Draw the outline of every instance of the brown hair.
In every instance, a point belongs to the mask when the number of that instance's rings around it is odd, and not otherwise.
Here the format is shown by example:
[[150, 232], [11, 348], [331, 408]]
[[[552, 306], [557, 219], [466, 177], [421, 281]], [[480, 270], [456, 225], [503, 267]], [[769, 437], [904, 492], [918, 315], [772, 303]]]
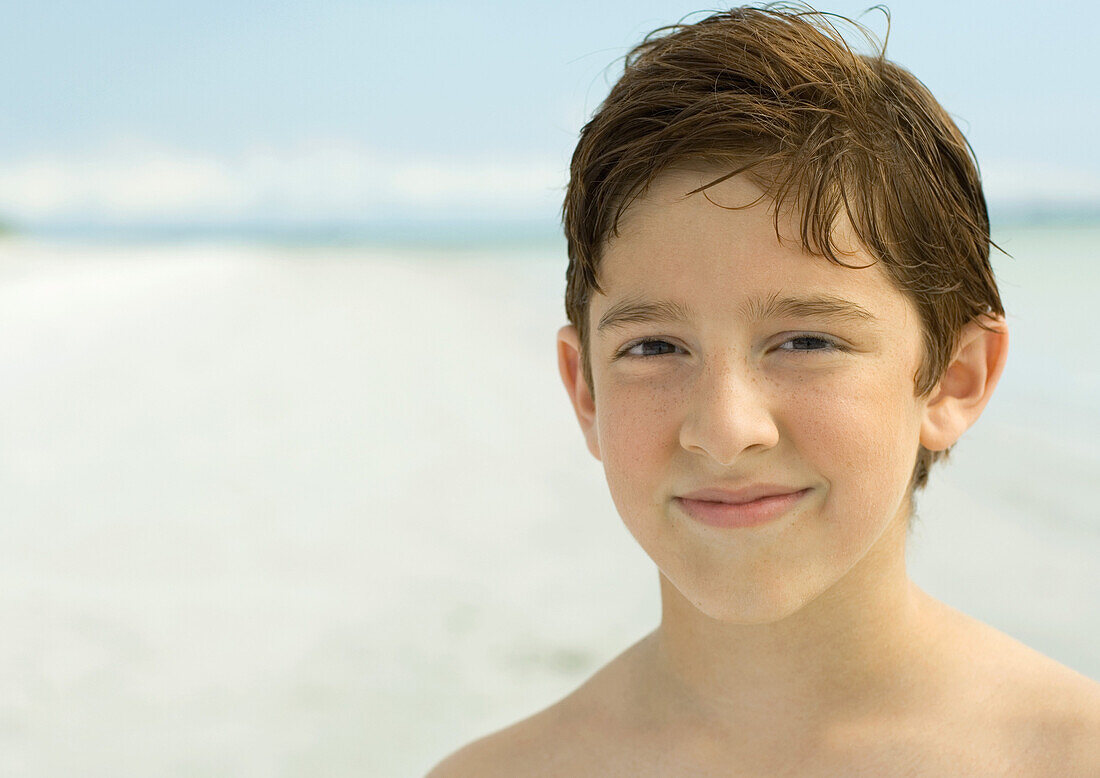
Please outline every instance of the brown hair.
[[[617, 232], [624, 210], [673, 164], [695, 161], [722, 162], [732, 171], [697, 191], [744, 172], [780, 205], [792, 199], [801, 216], [802, 248], [848, 268], [837, 255], [831, 236], [842, 206], [856, 236], [900, 291], [915, 301], [922, 321], [924, 356], [914, 379], [916, 397], [930, 395], [953, 358], [961, 328], [984, 313], [1004, 314], [990, 262], [989, 219], [973, 149], [927, 88], [907, 70], [885, 59], [885, 41], [873, 56], [854, 53], [829, 17], [850, 23], [874, 46], [876, 38], [858, 22], [797, 5], [774, 3], [761, 7], [738, 7], [691, 24], [675, 24], [655, 30], [626, 55], [624, 73], [583, 129], [572, 159], [562, 215], [568, 250], [566, 314], [581, 336], [583, 374], [595, 397], [588, 346], [587, 310], [593, 293], [603, 293], [597, 279], [602, 248]], [[925, 486], [930, 466], [951, 450], [932, 452], [920, 445], [909, 489], [911, 510], [914, 490]], [[774, 209], [778, 236], [780, 207]]]

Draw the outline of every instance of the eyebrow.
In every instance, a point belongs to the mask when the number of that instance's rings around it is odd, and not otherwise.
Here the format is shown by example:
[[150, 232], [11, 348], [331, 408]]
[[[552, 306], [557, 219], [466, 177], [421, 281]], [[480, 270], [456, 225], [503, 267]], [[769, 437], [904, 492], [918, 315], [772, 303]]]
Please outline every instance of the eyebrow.
[[[757, 320], [786, 317], [817, 317], [840, 322], [851, 322], [876, 321], [874, 315], [857, 303], [831, 295], [816, 295], [796, 297], [788, 296], [781, 297], [776, 293], [766, 298], [752, 298], [740, 306], [738, 310], [742, 317]], [[692, 310], [683, 304], [669, 300], [647, 300], [634, 298], [622, 301], [611, 306], [601, 318], [597, 326], [598, 333], [633, 323], [662, 322], [681, 322], [693, 319]]]

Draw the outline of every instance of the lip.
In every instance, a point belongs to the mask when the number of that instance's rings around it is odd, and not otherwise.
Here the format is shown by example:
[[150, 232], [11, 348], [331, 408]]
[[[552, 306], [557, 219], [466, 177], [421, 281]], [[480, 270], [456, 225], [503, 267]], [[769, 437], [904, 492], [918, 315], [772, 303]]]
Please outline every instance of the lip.
[[741, 528], [759, 526], [778, 519], [810, 492], [809, 488], [793, 491], [786, 487], [777, 487], [769, 485], [762, 485], [734, 492], [723, 490], [703, 490], [674, 498], [674, 502], [692, 518], [706, 525], [721, 528]]
[[736, 504], [743, 504], [767, 497], [792, 494], [803, 490], [790, 486], [767, 483], [759, 483], [735, 490], [720, 488], [705, 488], [679, 496], [685, 499], [700, 501], [718, 502]]

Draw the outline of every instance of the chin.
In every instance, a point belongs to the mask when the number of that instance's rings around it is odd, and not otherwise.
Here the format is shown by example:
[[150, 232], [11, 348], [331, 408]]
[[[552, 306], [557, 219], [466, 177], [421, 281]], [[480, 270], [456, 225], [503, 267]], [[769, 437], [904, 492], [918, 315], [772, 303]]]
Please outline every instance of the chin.
[[752, 586], [742, 589], [722, 591], [704, 590], [705, 584], [701, 584], [687, 595], [676, 587], [682, 597], [702, 614], [716, 621], [733, 625], [760, 625], [777, 623], [798, 612], [814, 597], [812, 593], [793, 591], [780, 587]]

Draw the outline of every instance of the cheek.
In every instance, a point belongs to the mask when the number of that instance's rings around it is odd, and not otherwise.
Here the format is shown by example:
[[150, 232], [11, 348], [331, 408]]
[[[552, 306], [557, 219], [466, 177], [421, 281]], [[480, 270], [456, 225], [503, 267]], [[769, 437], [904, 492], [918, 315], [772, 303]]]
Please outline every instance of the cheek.
[[870, 371], [859, 380], [850, 380], [817, 393], [813, 402], [799, 404], [799, 419], [791, 422], [797, 448], [812, 460], [819, 473], [831, 482], [833, 488], [851, 494], [853, 489], [870, 494], [880, 493], [883, 500], [892, 499], [893, 492], [903, 493], [915, 460], [919, 430], [910, 389], [895, 378], [883, 379], [881, 371]]
[[679, 425], [672, 410], [676, 405], [668, 395], [656, 390], [627, 386], [613, 386], [606, 390], [596, 408], [596, 422], [602, 461], [613, 501], [624, 515], [656, 498], [661, 480], [667, 475], [670, 459], [675, 456], [679, 443]]

